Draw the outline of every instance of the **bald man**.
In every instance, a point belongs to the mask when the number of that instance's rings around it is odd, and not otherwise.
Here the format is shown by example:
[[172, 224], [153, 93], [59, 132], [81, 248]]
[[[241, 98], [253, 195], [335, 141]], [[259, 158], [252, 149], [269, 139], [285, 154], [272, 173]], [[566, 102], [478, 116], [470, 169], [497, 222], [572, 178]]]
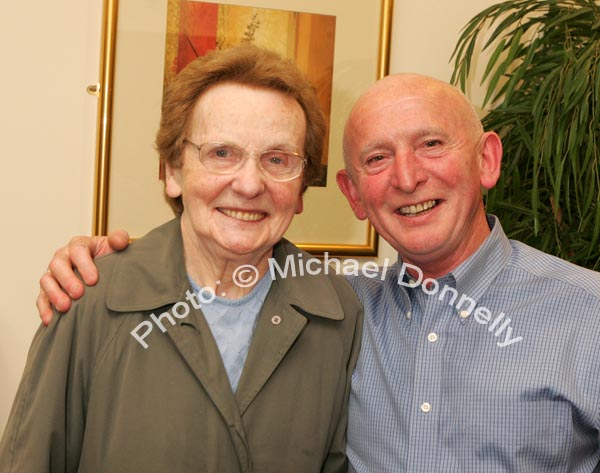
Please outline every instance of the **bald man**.
[[[497, 217], [486, 215], [481, 191], [497, 184], [503, 150], [498, 134], [484, 131], [475, 110], [457, 89], [435, 79], [413, 74], [399, 74], [380, 80], [356, 102], [343, 132], [346, 169], [338, 172], [337, 181], [358, 219], [369, 219], [379, 233], [398, 251], [398, 263], [375, 277], [358, 276], [349, 280], [365, 306], [365, 324], [360, 358], [352, 380], [348, 433], [350, 471], [380, 473], [384, 472], [529, 473], [567, 472], [586, 473], [600, 470], [600, 274], [576, 266], [515, 241], [508, 240]], [[71, 271], [71, 258], [89, 284], [97, 278], [90, 255], [105, 252], [106, 239], [77, 239], [58, 253], [41, 282], [43, 290], [37, 305], [47, 321], [50, 301], [63, 311], [70, 302], [52, 275], [76, 297], [84, 288]]]

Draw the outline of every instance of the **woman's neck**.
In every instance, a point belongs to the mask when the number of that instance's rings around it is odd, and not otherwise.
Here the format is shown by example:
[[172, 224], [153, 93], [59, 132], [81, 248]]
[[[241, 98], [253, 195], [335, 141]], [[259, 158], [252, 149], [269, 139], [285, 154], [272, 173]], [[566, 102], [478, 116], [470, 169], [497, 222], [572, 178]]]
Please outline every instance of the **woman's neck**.
[[238, 299], [248, 294], [269, 269], [269, 259], [272, 255], [272, 248], [264, 252], [244, 255], [233, 255], [220, 251], [212, 251], [197, 241], [186, 241], [187, 237], [183, 235], [183, 241], [186, 270], [188, 274], [200, 287], [213, 289], [216, 295], [230, 299]]

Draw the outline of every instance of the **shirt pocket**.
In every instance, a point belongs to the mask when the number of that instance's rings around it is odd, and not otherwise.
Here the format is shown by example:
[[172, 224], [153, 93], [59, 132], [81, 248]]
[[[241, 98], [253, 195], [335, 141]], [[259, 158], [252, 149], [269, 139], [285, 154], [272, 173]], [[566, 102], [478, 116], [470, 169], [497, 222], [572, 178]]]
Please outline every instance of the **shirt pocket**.
[[[485, 402], [476, 401], [462, 410], [462, 419], [458, 420], [459, 427], [449, 436], [456, 452], [460, 452], [461, 462], [466, 468], [475, 459], [479, 468], [485, 467], [485, 472], [516, 471], [547, 472], [566, 471], [572, 446], [573, 424], [571, 405], [563, 400], [534, 400], [530, 401], [486, 400]], [[471, 471], [467, 468], [462, 471]]]

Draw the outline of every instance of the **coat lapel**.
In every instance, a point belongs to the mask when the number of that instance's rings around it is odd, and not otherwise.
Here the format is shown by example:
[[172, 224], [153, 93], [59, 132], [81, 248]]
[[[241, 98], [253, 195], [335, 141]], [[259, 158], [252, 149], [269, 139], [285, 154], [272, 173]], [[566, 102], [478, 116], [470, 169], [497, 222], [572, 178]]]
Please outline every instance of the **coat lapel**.
[[[294, 277], [290, 275], [285, 276], [277, 275], [263, 305], [257, 324], [235, 397], [242, 416], [290, 350], [308, 322], [307, 316], [321, 317], [333, 320], [343, 320], [344, 313], [337, 295], [327, 276], [321, 274], [313, 276]], [[281, 268], [288, 262], [297, 267], [296, 274], [303, 274], [298, 266], [313, 257], [284, 240], [274, 246], [273, 256]]]
[[233, 393], [217, 346], [202, 313], [195, 309], [188, 319], [169, 329], [167, 333], [182, 356], [224, 419], [227, 425], [234, 426], [240, 437], [245, 440], [245, 434], [239, 409]]
[[242, 415], [260, 391], [287, 353], [307, 323], [307, 319], [282, 301], [277, 292], [271, 292], [265, 301], [254, 334], [244, 368], [235, 397]]
[[238, 405], [231, 388], [218, 348], [204, 317], [200, 310], [194, 309], [186, 321], [182, 321], [168, 330], [168, 335], [183, 358], [208, 395], [215, 407], [219, 412], [228, 428], [243, 472], [251, 470], [251, 459], [250, 450]]

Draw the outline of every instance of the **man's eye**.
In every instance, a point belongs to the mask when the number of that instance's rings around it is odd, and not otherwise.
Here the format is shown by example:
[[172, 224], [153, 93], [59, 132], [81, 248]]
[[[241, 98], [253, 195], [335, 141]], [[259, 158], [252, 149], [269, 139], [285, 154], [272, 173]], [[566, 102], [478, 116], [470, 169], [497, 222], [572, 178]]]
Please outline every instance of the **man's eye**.
[[370, 158], [366, 160], [367, 165], [375, 165], [385, 160], [386, 157], [383, 155], [377, 155]]
[[384, 171], [393, 161], [393, 156], [382, 154], [378, 154], [367, 158], [363, 166], [364, 171], [368, 174], [376, 174]]
[[441, 144], [441, 141], [436, 139], [437, 140], [429, 140], [425, 142], [425, 147], [427, 147], [429, 148], [437, 146]]

